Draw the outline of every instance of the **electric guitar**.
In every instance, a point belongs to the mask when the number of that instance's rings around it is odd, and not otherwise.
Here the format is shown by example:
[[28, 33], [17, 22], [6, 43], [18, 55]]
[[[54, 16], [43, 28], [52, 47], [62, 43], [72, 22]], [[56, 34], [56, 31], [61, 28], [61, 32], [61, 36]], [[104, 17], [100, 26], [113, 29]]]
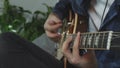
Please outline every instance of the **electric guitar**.
[[[67, 37], [68, 36], [73, 36], [73, 38], [75, 38], [77, 32], [79, 31], [81, 32], [80, 36], [81, 34], [80, 38], [81, 36], [80, 42], [81, 40], [80, 47], [81, 45], [80, 49], [87, 49], [102, 50], [106, 50], [115, 49], [120, 47], [120, 32], [107, 31], [99, 32], [87, 32], [87, 29], [86, 29], [88, 25], [87, 26], [87, 22], [85, 18], [83, 17], [78, 17], [78, 14], [76, 14], [73, 16], [72, 16], [71, 12], [69, 15], [70, 15], [69, 21], [67, 21], [65, 20], [63, 24], [65, 26], [63, 26], [61, 31], [62, 33], [62, 37], [60, 41], [59, 40], [58, 48], [58, 52], [62, 51], [61, 50], [62, 45], [65, 40]], [[60, 55], [55, 56], [59, 58], [57, 59], [60, 59]], [[72, 47], [73, 41], [70, 45], [71, 49]], [[74, 39], [72, 40], [74, 41]]]
[[56, 58], [60, 60], [63, 56], [62, 52], [61, 51], [62, 45], [64, 41], [65, 41], [68, 36], [72, 36], [73, 38], [73, 40], [70, 45], [70, 48], [72, 48], [74, 40], [75, 36], [76, 38], [76, 34], [79, 30], [81, 32], [80, 37], [81, 37], [80, 40], [80, 49], [88, 49], [101, 50], [105, 50], [116, 49], [120, 49], [120, 32], [107, 31], [99, 32], [87, 32], [87, 29], [86, 29], [88, 25], [87, 26], [87, 22], [85, 18], [86, 17], [79, 17], [78, 14], [75, 13], [74, 15], [70, 12], [69, 16], [70, 15], [67, 21], [65, 20], [63, 24], [64, 25], [61, 30], [62, 34], [62, 37], [60, 41], [59, 42], [57, 51]]

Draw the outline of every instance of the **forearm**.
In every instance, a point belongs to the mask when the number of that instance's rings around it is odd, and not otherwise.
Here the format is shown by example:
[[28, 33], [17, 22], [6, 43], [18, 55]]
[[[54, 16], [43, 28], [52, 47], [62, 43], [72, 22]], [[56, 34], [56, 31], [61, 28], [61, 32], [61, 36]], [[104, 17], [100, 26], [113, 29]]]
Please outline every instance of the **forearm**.
[[67, 16], [70, 6], [70, 1], [68, 0], [60, 0], [55, 6], [53, 9], [53, 13], [54, 13], [62, 20]]

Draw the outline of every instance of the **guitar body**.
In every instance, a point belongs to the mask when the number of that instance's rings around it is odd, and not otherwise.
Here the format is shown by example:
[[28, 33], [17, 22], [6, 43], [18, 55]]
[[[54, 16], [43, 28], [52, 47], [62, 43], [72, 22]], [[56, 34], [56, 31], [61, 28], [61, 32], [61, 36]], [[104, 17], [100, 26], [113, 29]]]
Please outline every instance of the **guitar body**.
[[76, 29], [76, 33], [79, 32], [84, 33], [82, 32], [87, 32], [88, 24], [87, 18], [83, 16], [78, 16], [77, 26]]
[[[68, 30], [66, 30], [68, 32], [67, 34], [76, 34], [77, 32], [80, 32], [83, 33], [83, 32], [87, 32], [87, 28], [88, 28], [88, 21], [87, 18], [85, 16], [80, 16], [76, 13], [69, 12], [69, 18], [67, 19], [67, 25], [69, 25]], [[68, 24], [68, 23], [70, 23]], [[63, 26], [64, 26], [64, 25]]]

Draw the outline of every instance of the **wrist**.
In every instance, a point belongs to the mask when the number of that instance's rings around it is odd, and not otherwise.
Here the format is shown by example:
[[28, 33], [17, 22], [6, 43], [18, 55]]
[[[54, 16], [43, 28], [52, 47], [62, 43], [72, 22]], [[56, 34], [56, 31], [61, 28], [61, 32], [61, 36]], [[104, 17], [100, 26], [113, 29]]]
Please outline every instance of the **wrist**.
[[49, 16], [54, 16], [60, 19], [61, 21], [61, 19], [58, 14], [52, 12], [52, 14], [51, 12]]

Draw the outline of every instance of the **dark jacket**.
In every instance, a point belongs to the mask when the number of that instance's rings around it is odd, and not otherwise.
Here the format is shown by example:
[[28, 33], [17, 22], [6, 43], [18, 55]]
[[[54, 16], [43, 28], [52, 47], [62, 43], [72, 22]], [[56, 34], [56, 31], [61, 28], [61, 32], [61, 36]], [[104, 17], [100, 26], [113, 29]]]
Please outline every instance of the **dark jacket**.
[[[89, 15], [87, 11], [89, 7], [90, 3], [90, 0], [60, 0], [56, 5], [53, 10], [53, 12], [57, 14], [60, 19], [64, 19], [67, 15], [69, 9], [72, 9], [74, 13], [75, 12], [79, 14], [77, 15], [82, 15], [88, 17], [89, 19]], [[110, 9], [103, 22], [101, 26], [99, 31], [109, 31], [111, 30], [115, 32], [120, 32], [120, 0], [115, 0], [111, 7], [110, 8]], [[96, 51], [96, 56], [98, 60], [99, 68], [120, 68], [120, 52], [119, 54], [120, 49], [116, 50], [108, 50], [100, 51], [96, 50], [95, 53]]]

